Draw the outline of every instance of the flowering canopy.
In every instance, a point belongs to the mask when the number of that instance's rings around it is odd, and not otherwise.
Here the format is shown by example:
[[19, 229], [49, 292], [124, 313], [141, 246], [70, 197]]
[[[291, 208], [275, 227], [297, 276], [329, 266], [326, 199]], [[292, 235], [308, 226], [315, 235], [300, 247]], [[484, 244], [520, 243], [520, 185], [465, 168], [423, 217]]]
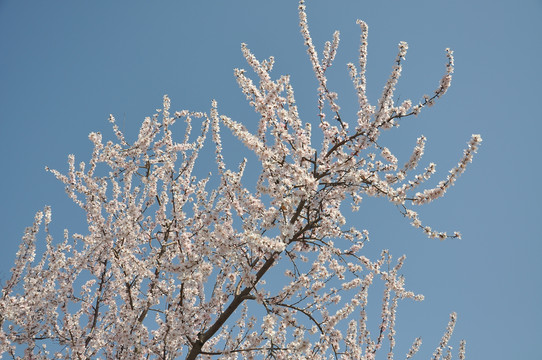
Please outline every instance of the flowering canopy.
[[[288, 75], [272, 80], [273, 58], [259, 62], [244, 43], [241, 52], [257, 75], [258, 85], [240, 69], [234, 70], [238, 84], [260, 119], [256, 134], [250, 132], [241, 124], [219, 113], [214, 100], [209, 114], [189, 111], [170, 112], [170, 99], [164, 95], [163, 109], [143, 122], [137, 140], [130, 144], [110, 116], [117, 141], [104, 143], [100, 133], [89, 134], [95, 148], [89, 163], [76, 165], [74, 156], [70, 154], [68, 174], [49, 169], [65, 186], [68, 194], [87, 214], [88, 235], [64, 233], [64, 241], [55, 245], [48, 229], [52, 218], [49, 207], [37, 214], [33, 225], [26, 230], [9, 280], [3, 287], [0, 302], [0, 352], [15, 357], [89, 359], [194, 358], [373, 359], [377, 351], [388, 343], [388, 359], [393, 358], [395, 339], [395, 314], [399, 299], [424, 299], [404, 288], [404, 278], [398, 274], [405, 256], [393, 263], [388, 250], [372, 262], [361, 252], [369, 232], [347, 225], [341, 204], [348, 200], [356, 211], [365, 195], [383, 197], [399, 207], [402, 214], [431, 238], [461, 237], [457, 231], [451, 235], [424, 226], [413, 206], [426, 204], [442, 196], [466, 168], [482, 139], [474, 134], [457, 166], [434, 188], [416, 191], [435, 171], [434, 163], [412, 176], [424, 152], [425, 137], [420, 137], [404, 166], [379, 140], [381, 132], [399, 126], [399, 121], [429, 107], [449, 89], [453, 70], [453, 54], [446, 48], [447, 65], [445, 73], [433, 95], [414, 105], [409, 99], [397, 105], [393, 98], [408, 46], [401, 41], [392, 73], [376, 106], [370, 105], [366, 94], [367, 24], [358, 20], [362, 35], [358, 66], [347, 64], [360, 102], [356, 120], [350, 123], [341, 117], [337, 94], [328, 89], [326, 71], [334, 60], [340, 39], [337, 31], [319, 56], [309, 33], [304, 2], [300, 0], [299, 11], [301, 31], [318, 84], [319, 124], [301, 122]], [[241, 184], [246, 160], [234, 171], [225, 168], [220, 125], [225, 125], [259, 159], [260, 171], [254, 191]], [[366, 310], [368, 289], [377, 277], [385, 283], [380, 324], [374, 337], [369, 333]], [[196, 177], [195, 168], [209, 131], [216, 148], [217, 177]], [[452, 313], [450, 323], [433, 357], [437, 360], [447, 348], [457, 315]], [[36, 241], [41, 226], [46, 234], [46, 249], [37, 258]], [[173, 136], [172, 125], [180, 120], [186, 123], [185, 137]], [[317, 147], [310, 143], [314, 124], [320, 129], [323, 140]], [[264, 277], [268, 272], [285, 283], [266, 286]], [[417, 338], [405, 358], [413, 357], [422, 342]], [[192, 135], [194, 120], [202, 120], [198, 134]], [[464, 358], [464, 342], [460, 343], [459, 358]], [[334, 119], [326, 120], [326, 103]], [[217, 186], [210, 190], [211, 179], [216, 179]]]

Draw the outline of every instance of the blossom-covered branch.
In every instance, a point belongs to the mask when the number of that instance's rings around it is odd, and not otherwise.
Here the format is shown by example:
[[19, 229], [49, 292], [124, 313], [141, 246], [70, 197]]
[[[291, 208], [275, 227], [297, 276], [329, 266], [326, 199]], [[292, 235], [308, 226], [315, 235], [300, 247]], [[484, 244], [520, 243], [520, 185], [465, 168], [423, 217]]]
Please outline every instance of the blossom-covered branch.
[[[56, 245], [49, 233], [50, 208], [38, 213], [32, 226], [26, 230], [10, 278], [3, 287], [0, 300], [0, 352], [14, 357], [84, 359], [199, 358], [244, 359], [265, 358], [288, 359], [374, 359], [377, 352], [387, 346], [387, 359], [393, 359], [396, 341], [396, 312], [401, 299], [422, 300], [423, 296], [407, 290], [400, 270], [406, 257], [394, 261], [386, 249], [377, 260], [370, 260], [363, 254], [369, 231], [348, 225], [344, 202], [358, 210], [364, 197], [385, 197], [428, 236], [443, 239], [461, 235], [438, 232], [422, 224], [418, 214], [410, 206], [422, 205], [444, 195], [471, 162], [482, 138], [474, 134], [458, 164], [437, 187], [418, 190], [436, 170], [432, 163], [416, 174], [425, 150], [426, 137], [419, 137], [411, 154], [400, 167], [399, 158], [379, 142], [380, 132], [397, 127], [400, 120], [419, 113], [423, 107], [432, 105], [450, 86], [453, 64], [452, 52], [447, 50], [447, 70], [434, 94], [413, 107], [410, 99], [396, 105], [393, 96], [409, 45], [402, 41], [389, 79], [376, 106], [371, 105], [366, 97], [367, 25], [359, 20], [362, 33], [358, 67], [348, 64], [359, 104], [356, 120], [341, 117], [337, 94], [328, 88], [326, 71], [333, 63], [340, 39], [337, 31], [320, 56], [312, 42], [303, 0], [299, 4], [300, 28], [318, 84], [318, 124], [301, 121], [289, 76], [271, 77], [274, 57], [260, 62], [244, 43], [240, 49], [257, 78], [252, 80], [242, 68], [233, 72], [244, 95], [260, 117], [255, 134], [240, 122], [220, 114], [216, 101], [212, 101], [210, 114], [185, 110], [170, 113], [170, 99], [164, 95], [162, 110], [144, 120], [136, 141], [129, 143], [111, 115], [110, 119], [117, 141], [104, 141], [100, 133], [89, 134], [94, 147], [90, 162], [76, 164], [74, 155], [69, 156], [67, 173], [49, 169], [64, 185], [68, 196], [85, 212], [89, 230], [84, 234], [64, 234], [64, 240]], [[243, 176], [250, 165], [245, 158], [236, 171], [226, 168], [227, 152], [221, 136], [224, 125], [259, 159], [250, 169], [258, 172], [255, 186], [247, 186]], [[372, 335], [368, 318], [368, 290], [379, 278], [384, 284], [380, 319]], [[208, 140], [214, 143], [216, 166], [215, 175], [201, 176], [199, 158]], [[447, 346], [456, 318], [455, 313], [433, 357], [438, 360]], [[45, 251], [39, 252], [36, 245], [41, 227], [45, 233]], [[405, 357], [410, 358], [418, 351], [422, 340], [417, 338]], [[313, 127], [323, 135], [323, 142], [313, 145]], [[173, 130], [184, 120], [184, 135], [176, 135]], [[328, 110], [334, 115], [333, 123], [326, 120]], [[458, 356], [464, 359], [464, 342]]]

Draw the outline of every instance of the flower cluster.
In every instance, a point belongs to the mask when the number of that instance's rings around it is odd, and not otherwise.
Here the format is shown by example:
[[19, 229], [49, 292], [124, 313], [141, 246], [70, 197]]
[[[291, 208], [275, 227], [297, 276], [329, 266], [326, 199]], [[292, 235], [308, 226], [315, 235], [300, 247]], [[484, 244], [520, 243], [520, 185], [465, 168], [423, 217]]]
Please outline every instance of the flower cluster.
[[[351, 124], [340, 116], [337, 93], [328, 90], [326, 72], [332, 65], [339, 45], [339, 32], [325, 45], [321, 58], [311, 40], [304, 1], [299, 2], [300, 28], [318, 84], [319, 125], [301, 122], [289, 76], [270, 77], [275, 58], [259, 61], [244, 43], [240, 49], [258, 79], [253, 81], [242, 68], [233, 72], [251, 107], [260, 115], [256, 133], [252, 133], [242, 124], [220, 113], [214, 100], [209, 114], [184, 110], [170, 113], [170, 99], [164, 95], [162, 110], [144, 120], [137, 139], [129, 144], [111, 115], [110, 119], [117, 141], [104, 141], [100, 132], [88, 135], [94, 147], [90, 162], [76, 164], [74, 155], [69, 156], [67, 174], [48, 169], [63, 183], [69, 196], [87, 215], [88, 231], [84, 234], [64, 234], [64, 241], [55, 245], [49, 231], [51, 212], [49, 208], [37, 215], [33, 225], [26, 230], [10, 278], [2, 289], [0, 300], [0, 353], [17, 358], [88, 358], [127, 359], [160, 358], [249, 359], [269, 357], [279, 359], [372, 359], [387, 343], [388, 359], [392, 359], [396, 341], [396, 313], [400, 299], [423, 300], [422, 296], [405, 289], [405, 279], [400, 273], [405, 257], [401, 257], [394, 263], [387, 249], [375, 262], [362, 255], [369, 232], [347, 225], [344, 203], [350, 201], [356, 210], [364, 197], [383, 197], [394, 203], [413, 225], [434, 238], [460, 237], [459, 233], [448, 235], [425, 226], [410, 205], [422, 205], [442, 196], [465, 170], [482, 140], [474, 134], [458, 164], [437, 187], [414, 192], [436, 171], [433, 163], [414, 175], [424, 153], [426, 137], [419, 137], [409, 159], [400, 167], [399, 158], [378, 142], [381, 132], [398, 126], [401, 119], [417, 114], [447, 92], [453, 70], [452, 52], [447, 50], [448, 63], [446, 72], [434, 94], [413, 107], [410, 99], [396, 105], [393, 95], [409, 45], [401, 41], [392, 72], [376, 106], [371, 105], [366, 96], [367, 25], [359, 20], [362, 33], [358, 67], [348, 64], [359, 103], [357, 118]], [[258, 159], [256, 186], [244, 187], [242, 179], [248, 165], [245, 159], [234, 172], [226, 167], [220, 127], [225, 125]], [[371, 334], [367, 308], [369, 287], [379, 279], [385, 284], [377, 330]], [[208, 136], [214, 144], [217, 172], [204, 178], [195, 170]], [[456, 319], [455, 313], [433, 358], [451, 358], [448, 344]], [[37, 249], [38, 233], [43, 226], [47, 245], [41, 254]], [[313, 126], [321, 131], [324, 140], [317, 146], [312, 145]], [[185, 136], [174, 136], [173, 127], [184, 120]], [[410, 358], [418, 351], [422, 340], [417, 338], [405, 357]], [[464, 343], [460, 344], [459, 358], [464, 359]], [[331, 111], [334, 121], [326, 120], [326, 111]], [[199, 132], [193, 124], [200, 121]]]

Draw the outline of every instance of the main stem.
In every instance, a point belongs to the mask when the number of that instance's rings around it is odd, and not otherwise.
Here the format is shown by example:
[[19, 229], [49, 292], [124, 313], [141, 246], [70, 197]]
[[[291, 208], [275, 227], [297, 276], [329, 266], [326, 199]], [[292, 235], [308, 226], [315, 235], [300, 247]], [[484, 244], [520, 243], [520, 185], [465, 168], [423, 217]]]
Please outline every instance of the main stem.
[[279, 253], [274, 253], [264, 264], [256, 274], [256, 280], [253, 285], [244, 288], [241, 292], [236, 295], [232, 301], [211, 327], [204, 333], [199, 335], [186, 358], [186, 360], [195, 360], [197, 356], [201, 353], [203, 345], [216, 333], [239, 306], [248, 296], [252, 290], [263, 276], [275, 262], [275, 256]]
[[[198, 338], [194, 343], [185, 360], [195, 360], [199, 354], [201, 354], [203, 346], [223, 325], [244, 300], [246, 300], [252, 290], [263, 276], [273, 265], [280, 252], [274, 252], [266, 261], [256, 274], [256, 279], [252, 285], [246, 287], [239, 293], [235, 297], [225, 310], [220, 315], [215, 322], [206, 332], [199, 334]], [[301, 200], [298, 205], [294, 214], [290, 220], [290, 224], [294, 224], [299, 217], [306, 202], [305, 200]], [[309, 225], [308, 223], [305, 228], [300, 230], [293, 238], [295, 238], [305, 231]]]

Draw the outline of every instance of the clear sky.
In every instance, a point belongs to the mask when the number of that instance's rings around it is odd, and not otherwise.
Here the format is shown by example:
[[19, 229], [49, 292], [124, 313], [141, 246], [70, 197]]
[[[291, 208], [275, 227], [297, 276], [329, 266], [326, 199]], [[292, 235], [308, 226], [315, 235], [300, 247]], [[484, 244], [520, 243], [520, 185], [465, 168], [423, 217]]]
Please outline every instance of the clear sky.
[[[439, 341], [451, 311], [458, 311], [459, 319], [452, 344], [463, 338], [467, 340], [467, 359], [539, 359], [542, 334], [542, 270], [541, 193], [536, 182], [541, 179], [541, 143], [542, 121], [540, 96], [542, 49], [542, 0], [375, 1], [307, 1], [310, 31], [320, 51], [335, 29], [341, 31], [341, 44], [333, 68], [329, 70], [329, 87], [338, 93], [344, 115], [354, 115], [357, 103], [345, 64], [358, 59], [359, 27], [354, 23], [358, 17], [369, 24], [368, 84], [370, 99], [375, 103], [390, 72], [399, 41], [408, 41], [409, 50], [396, 96], [417, 100], [436, 88], [445, 68], [445, 47], [455, 50], [456, 71], [451, 88], [442, 100], [416, 118], [411, 118], [386, 138], [388, 146], [406, 161], [417, 136], [424, 134], [428, 139], [423, 164], [437, 162], [437, 179], [443, 178], [459, 159], [471, 133], [480, 133], [485, 140], [473, 163], [445, 198], [421, 210], [422, 220], [443, 231], [461, 230], [464, 240], [432, 241], [411, 227], [392, 206], [381, 199], [363, 202], [364, 208], [353, 221], [371, 232], [371, 242], [367, 249], [372, 255], [387, 247], [395, 256], [408, 255], [404, 270], [409, 288], [426, 296], [424, 303], [402, 303], [399, 308], [398, 354], [403, 354], [416, 335], [425, 338], [420, 358], [428, 358]], [[57, 239], [61, 239], [64, 226], [75, 232], [85, 232], [84, 215], [64, 194], [63, 186], [44, 170], [45, 165], [65, 171], [67, 154], [74, 153], [78, 161], [89, 160], [91, 145], [86, 136], [93, 130], [110, 135], [107, 117], [112, 112], [132, 140], [142, 119], [161, 107], [163, 93], [170, 95], [173, 110], [209, 111], [211, 99], [217, 99], [221, 113], [248, 124], [257, 118], [239, 90], [233, 76], [233, 67], [247, 67], [239, 47], [244, 41], [259, 59], [276, 56], [275, 75], [290, 74], [304, 122], [316, 119], [316, 84], [298, 27], [297, 0], [165, 1], [30, 1], [0, 0], [0, 126], [2, 163], [0, 215], [0, 279], [5, 282], [25, 226], [31, 225], [35, 212], [51, 204]], [[232, 141], [224, 146], [235, 154], [247, 150]], [[373, 294], [372, 302], [379, 303], [379, 294]]]

